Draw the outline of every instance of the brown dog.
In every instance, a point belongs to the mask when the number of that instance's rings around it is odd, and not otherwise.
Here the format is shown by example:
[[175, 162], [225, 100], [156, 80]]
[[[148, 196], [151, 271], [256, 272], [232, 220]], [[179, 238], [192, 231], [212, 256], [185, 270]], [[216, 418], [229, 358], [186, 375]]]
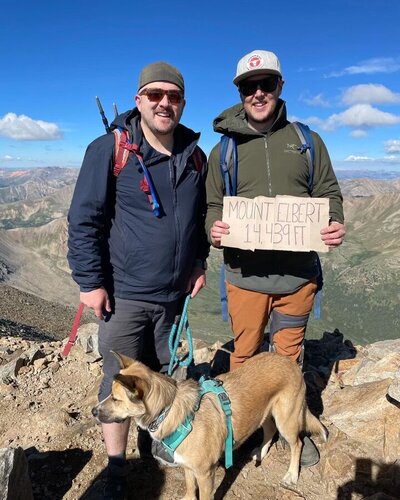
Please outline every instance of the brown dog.
[[[231, 401], [233, 434], [236, 449], [257, 429], [262, 426], [264, 435], [262, 444], [252, 452], [253, 459], [260, 461], [265, 457], [277, 429], [289, 444], [291, 451], [290, 466], [282, 482], [292, 486], [298, 481], [300, 456], [302, 445], [299, 435], [301, 431], [317, 433], [326, 441], [327, 431], [315, 416], [308, 410], [305, 399], [305, 385], [300, 368], [290, 359], [274, 353], [262, 353], [246, 361], [243, 366], [232, 372], [219, 376]], [[166, 417], [151, 434], [153, 439], [160, 441], [174, 432], [177, 428], [197, 406], [199, 401], [199, 384], [191, 379], [179, 382], [151, 370], [143, 364], [116, 353], [122, 368], [113, 381], [112, 394], [93, 409], [93, 415], [103, 423], [120, 422], [131, 416], [141, 428], [147, 429], [164, 410], [168, 409]], [[226, 417], [215, 394], [209, 393], [204, 396], [192, 422], [193, 430], [177, 448], [174, 456], [175, 462], [184, 467], [187, 491], [184, 500], [196, 500], [196, 489], [198, 485], [201, 500], [208, 500], [212, 498], [214, 487], [214, 475], [219, 460], [224, 450], [227, 433]]]

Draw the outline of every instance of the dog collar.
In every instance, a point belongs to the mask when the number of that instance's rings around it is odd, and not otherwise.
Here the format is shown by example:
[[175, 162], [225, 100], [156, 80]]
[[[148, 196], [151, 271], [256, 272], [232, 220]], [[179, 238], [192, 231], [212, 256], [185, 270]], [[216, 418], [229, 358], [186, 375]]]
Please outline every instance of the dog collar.
[[170, 405], [161, 412], [158, 417], [149, 424], [148, 429], [149, 432], [156, 432], [158, 429], [160, 425], [165, 419], [170, 411], [171, 405]]

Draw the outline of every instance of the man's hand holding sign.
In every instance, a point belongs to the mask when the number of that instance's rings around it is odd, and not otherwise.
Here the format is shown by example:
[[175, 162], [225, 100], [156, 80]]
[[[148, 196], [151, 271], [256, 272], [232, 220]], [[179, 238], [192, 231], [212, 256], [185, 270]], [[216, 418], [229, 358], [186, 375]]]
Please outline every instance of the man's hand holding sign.
[[251, 199], [237, 196], [233, 197], [224, 197], [223, 216], [223, 221], [216, 221], [211, 228], [212, 243], [217, 247], [224, 246], [250, 250], [259, 249], [266, 249], [297, 251], [312, 251], [327, 252], [330, 246], [337, 246], [341, 244], [345, 233], [343, 224], [335, 223], [329, 224], [329, 198], [309, 198], [286, 196], [278, 196], [274, 198], [269, 198], [261, 196]]

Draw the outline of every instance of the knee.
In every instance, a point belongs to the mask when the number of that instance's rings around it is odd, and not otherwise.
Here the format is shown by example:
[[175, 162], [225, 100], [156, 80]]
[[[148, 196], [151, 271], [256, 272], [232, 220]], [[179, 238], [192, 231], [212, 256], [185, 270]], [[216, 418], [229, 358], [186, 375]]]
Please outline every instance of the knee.
[[293, 330], [289, 331], [283, 329], [275, 333], [270, 341], [274, 351], [289, 358], [294, 361], [297, 362], [301, 361], [303, 350], [304, 336], [304, 332], [300, 327], [295, 333]]

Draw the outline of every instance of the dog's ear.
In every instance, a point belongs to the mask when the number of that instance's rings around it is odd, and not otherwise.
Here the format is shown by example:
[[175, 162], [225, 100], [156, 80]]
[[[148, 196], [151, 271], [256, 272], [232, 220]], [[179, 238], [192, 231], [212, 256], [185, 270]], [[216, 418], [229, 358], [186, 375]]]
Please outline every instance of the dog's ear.
[[118, 381], [127, 391], [129, 399], [142, 399], [145, 391], [145, 384], [143, 380], [135, 376], [129, 375], [115, 374], [114, 380]]
[[114, 351], [110, 351], [117, 359], [119, 361], [121, 369], [129, 367], [133, 362], [134, 361], [130, 358], [122, 354], [118, 353]]

